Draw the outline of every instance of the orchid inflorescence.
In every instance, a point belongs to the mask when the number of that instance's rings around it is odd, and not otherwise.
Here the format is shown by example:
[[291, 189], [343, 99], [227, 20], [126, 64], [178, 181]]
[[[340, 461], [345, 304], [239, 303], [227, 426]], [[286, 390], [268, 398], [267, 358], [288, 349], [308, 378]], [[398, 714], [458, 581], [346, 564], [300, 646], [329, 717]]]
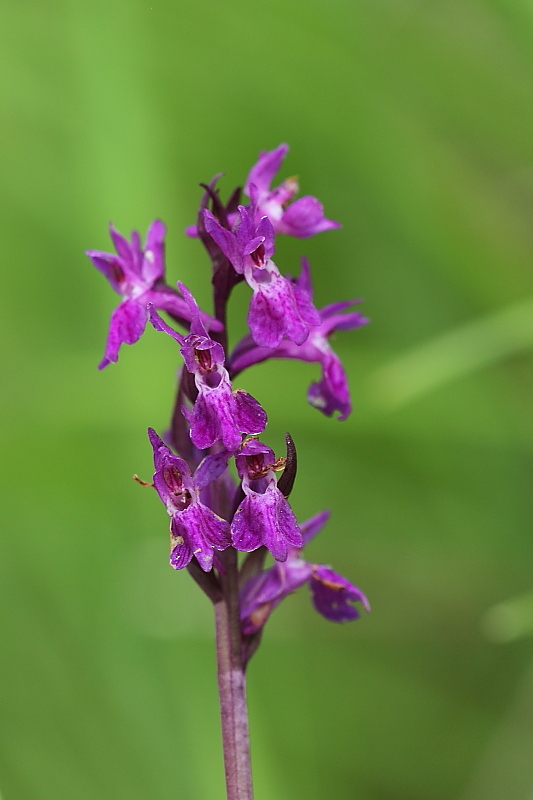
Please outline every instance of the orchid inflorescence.
[[[335, 330], [346, 330], [364, 325], [368, 320], [357, 311], [347, 311], [356, 301], [343, 301], [318, 310], [314, 307], [309, 263], [303, 258], [299, 278], [283, 277], [273, 260], [276, 233], [305, 238], [340, 225], [324, 217], [323, 206], [311, 195], [291, 202], [299, 187], [292, 177], [273, 190], [269, 187], [289, 148], [284, 144], [273, 150], [261, 153], [245, 184], [248, 205], [238, 204], [238, 189], [224, 207], [213, 182], [206, 187], [196, 226], [187, 229], [187, 235], [201, 238], [213, 263], [214, 317], [202, 312], [188, 288], [179, 281], [177, 290], [165, 284], [164, 245], [165, 225], [157, 219], [150, 225], [143, 248], [137, 231], [127, 240], [111, 226], [110, 231], [116, 254], [91, 250], [86, 253], [123, 299], [112, 315], [102, 367], [117, 361], [120, 346], [138, 341], [148, 322], [177, 341], [184, 361], [172, 427], [165, 442], [150, 428], [155, 468], [153, 483], [171, 518], [171, 566], [180, 570], [194, 559], [204, 572], [224, 572], [219, 553], [229, 547], [247, 553], [266, 548], [275, 559], [274, 566], [262, 571], [260, 558], [253, 559], [257, 569], [242, 568], [247, 578], [241, 589], [241, 614], [243, 635], [257, 632], [281, 599], [304, 583], [310, 583], [315, 608], [329, 620], [344, 621], [358, 617], [353, 601], [369, 606], [362, 592], [328, 567], [309, 564], [299, 557], [304, 544], [325, 523], [325, 512], [299, 527], [288, 501], [289, 469], [286, 458], [276, 460], [272, 450], [254, 437], [264, 432], [268, 417], [258, 401], [242, 389], [233, 390], [232, 381], [245, 369], [266, 359], [287, 358], [320, 363], [322, 379], [309, 387], [308, 401], [328, 416], [339, 411], [339, 419], [345, 419], [352, 409], [343, 366], [327, 340]], [[227, 354], [226, 306], [232, 288], [243, 279], [253, 291], [247, 319], [250, 332]], [[240, 501], [222, 515], [210, 490], [216, 481]], [[234, 489], [227, 466], [234, 457], [241, 485]], [[181, 335], [162, 319], [158, 310], [189, 331]], [[285, 481], [278, 484], [275, 471], [286, 468]]]
[[[320, 364], [322, 377], [308, 388], [308, 402], [326, 415], [346, 419], [352, 409], [347, 381], [341, 361], [330, 346], [329, 337], [336, 331], [361, 327], [369, 320], [350, 308], [359, 301], [341, 301], [318, 310], [314, 304], [309, 262], [303, 257], [298, 278], [283, 276], [273, 260], [277, 233], [305, 238], [340, 226], [325, 217], [321, 203], [312, 195], [294, 199], [299, 187], [294, 177], [271, 189], [271, 183], [289, 149], [285, 144], [262, 154], [250, 171], [243, 190], [250, 202], [240, 204], [241, 189], [236, 189], [226, 204], [222, 203], [214, 180], [204, 188], [196, 225], [186, 228], [187, 236], [200, 238], [212, 262], [213, 316], [201, 310], [189, 289], [179, 281], [176, 289], [165, 283], [164, 245], [165, 225], [157, 219], [150, 226], [143, 246], [136, 231], [128, 242], [111, 224], [110, 233], [117, 254], [90, 250], [86, 253], [123, 299], [112, 314], [101, 369], [118, 360], [120, 346], [137, 342], [148, 323], [177, 342], [183, 361], [170, 428], [163, 440], [151, 427], [148, 433], [153, 452], [155, 470], [152, 483], [170, 516], [170, 565], [177, 570], [186, 568], [216, 605], [225, 602], [236, 621], [240, 643], [240, 666], [243, 670], [256, 647], [264, 625], [274, 608], [288, 595], [306, 583], [310, 588], [314, 607], [327, 619], [341, 623], [359, 617], [356, 602], [370, 610], [364, 593], [328, 566], [306, 562], [301, 550], [326, 522], [330, 512], [323, 512], [299, 525], [288, 501], [296, 473], [296, 448], [290, 435], [286, 435], [286, 456], [276, 458], [272, 449], [257, 438], [264, 433], [268, 417], [259, 402], [246, 391], [234, 387], [235, 379], [246, 369], [268, 359], [293, 359]], [[244, 280], [252, 291], [247, 320], [249, 333], [228, 349], [227, 306], [233, 287]], [[228, 797], [248, 797], [246, 790], [231, 792], [229, 780]], [[228, 601], [232, 573], [235, 577], [233, 602]], [[237, 485], [228, 466], [232, 458], [239, 481]], [[274, 564], [264, 568], [268, 552]], [[165, 312], [173, 325], [167, 323], [158, 312]], [[246, 553], [239, 564], [237, 553]], [[187, 332], [179, 333], [173, 323]]]

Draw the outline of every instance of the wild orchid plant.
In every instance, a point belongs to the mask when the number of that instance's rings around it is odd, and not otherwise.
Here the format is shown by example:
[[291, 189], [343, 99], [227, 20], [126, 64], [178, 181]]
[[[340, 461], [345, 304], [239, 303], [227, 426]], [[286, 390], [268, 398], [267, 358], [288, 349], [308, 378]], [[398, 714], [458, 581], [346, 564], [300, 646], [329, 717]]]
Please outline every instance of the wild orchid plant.
[[[355, 602], [370, 610], [363, 592], [328, 566], [305, 561], [301, 550], [326, 522], [330, 512], [324, 511], [299, 525], [288, 501], [296, 473], [296, 448], [290, 435], [286, 434], [286, 456], [277, 458], [271, 448], [256, 437], [264, 433], [268, 417], [257, 399], [233, 385], [241, 371], [267, 359], [287, 358], [320, 363], [322, 378], [308, 389], [308, 401], [326, 415], [345, 419], [352, 410], [344, 367], [327, 340], [334, 331], [362, 327], [368, 320], [357, 311], [347, 311], [356, 301], [338, 302], [318, 310], [314, 306], [309, 264], [303, 258], [299, 278], [283, 277], [273, 260], [276, 233], [305, 238], [340, 225], [325, 218], [321, 203], [311, 195], [294, 200], [299, 188], [293, 177], [272, 189], [271, 184], [289, 148], [285, 144], [262, 154], [249, 173], [244, 189], [248, 204], [239, 204], [241, 189], [236, 189], [225, 206], [220, 200], [215, 179], [205, 188], [196, 225], [187, 229], [188, 236], [200, 238], [212, 262], [213, 316], [201, 311], [189, 289], [179, 281], [177, 290], [165, 283], [164, 247], [165, 225], [158, 219], [151, 224], [143, 247], [136, 231], [129, 242], [111, 226], [110, 232], [116, 254], [91, 250], [86, 253], [123, 299], [112, 314], [102, 367], [117, 361], [120, 346], [138, 341], [148, 322], [177, 341], [183, 361], [169, 430], [162, 439], [151, 427], [148, 431], [154, 459], [153, 485], [170, 516], [170, 565], [177, 571], [185, 568], [214, 604], [219, 691], [227, 794], [228, 800], [252, 800], [245, 670], [260, 641], [264, 626], [275, 607], [292, 592], [308, 583], [315, 609], [330, 621], [343, 622], [359, 617]], [[227, 305], [233, 287], [244, 279], [252, 291], [247, 319], [249, 334], [228, 350]], [[160, 310], [187, 332], [179, 333], [159, 316]], [[238, 485], [227, 468], [231, 459], [235, 461]], [[274, 564], [264, 568], [269, 552]]]

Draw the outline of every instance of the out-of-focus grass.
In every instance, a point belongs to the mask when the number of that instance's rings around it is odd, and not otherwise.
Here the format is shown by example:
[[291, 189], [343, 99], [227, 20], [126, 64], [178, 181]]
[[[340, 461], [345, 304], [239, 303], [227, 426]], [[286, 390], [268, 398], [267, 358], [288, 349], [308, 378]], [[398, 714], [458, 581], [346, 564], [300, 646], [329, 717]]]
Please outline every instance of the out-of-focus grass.
[[[299, 446], [299, 475], [292, 501], [300, 520], [328, 506], [333, 519], [309, 549], [311, 559], [331, 564], [363, 587], [372, 602], [372, 614], [352, 625], [336, 627], [316, 617], [304, 590], [277, 610], [250, 670], [249, 691], [257, 800], [341, 797], [365, 800], [529, 800], [533, 791], [530, 627], [526, 600], [533, 588], [532, 500], [533, 448], [531, 317], [533, 246], [533, 13], [527, 3], [484, 0], [463, 3], [411, 0], [253, 5], [240, 0], [196, 6], [182, 2], [8, 2], [2, 24], [2, 143], [3, 381], [2, 535], [0, 539], [0, 785], [4, 800], [130, 800], [222, 797], [223, 789], [210, 608], [185, 576], [167, 567], [167, 517], [156, 497], [133, 483], [130, 474], [152, 472], [145, 428], [165, 429], [178, 361], [175, 344], [151, 331], [101, 374], [96, 371], [115, 298], [82, 253], [87, 248], [108, 249], [107, 223], [144, 230], [155, 216], [168, 223], [168, 278], [184, 280], [207, 307], [207, 263], [199, 245], [182, 235], [195, 216], [200, 182], [223, 170], [223, 192], [243, 180], [258, 151], [288, 141], [292, 147], [280, 177], [299, 174], [303, 193], [315, 193], [344, 228], [306, 241], [279, 240], [276, 260], [283, 271], [295, 273], [302, 253], [311, 259], [318, 305], [362, 295], [371, 326], [336, 336], [334, 344], [350, 374], [355, 413], [344, 423], [326, 419], [305, 404], [306, 389], [317, 366], [284, 362], [259, 365], [241, 380], [269, 410], [268, 442], [279, 450], [288, 428]], [[246, 290], [239, 286], [233, 311], [247, 307]]]

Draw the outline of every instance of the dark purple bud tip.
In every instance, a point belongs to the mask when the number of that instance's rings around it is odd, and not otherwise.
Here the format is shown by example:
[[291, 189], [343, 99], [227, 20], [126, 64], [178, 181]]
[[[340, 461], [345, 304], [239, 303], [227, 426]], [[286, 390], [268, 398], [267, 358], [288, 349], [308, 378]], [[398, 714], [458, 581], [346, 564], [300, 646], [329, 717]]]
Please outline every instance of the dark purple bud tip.
[[293, 488], [297, 470], [297, 451], [293, 440], [290, 434], [286, 432], [286, 446], [287, 456], [285, 460], [285, 468], [283, 473], [278, 482], [278, 488], [286, 498], [288, 498]]

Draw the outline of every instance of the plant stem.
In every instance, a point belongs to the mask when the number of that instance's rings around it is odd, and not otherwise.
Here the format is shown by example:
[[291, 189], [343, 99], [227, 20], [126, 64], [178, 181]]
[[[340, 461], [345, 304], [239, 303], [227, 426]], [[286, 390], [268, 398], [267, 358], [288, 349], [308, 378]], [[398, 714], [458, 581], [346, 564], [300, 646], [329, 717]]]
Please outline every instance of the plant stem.
[[231, 547], [222, 553], [226, 572], [221, 578], [223, 598], [214, 604], [215, 612], [218, 683], [222, 729], [222, 735], [227, 795], [227, 800], [253, 800], [245, 677], [242, 655], [242, 645], [240, 629], [238, 585], [237, 552]]

